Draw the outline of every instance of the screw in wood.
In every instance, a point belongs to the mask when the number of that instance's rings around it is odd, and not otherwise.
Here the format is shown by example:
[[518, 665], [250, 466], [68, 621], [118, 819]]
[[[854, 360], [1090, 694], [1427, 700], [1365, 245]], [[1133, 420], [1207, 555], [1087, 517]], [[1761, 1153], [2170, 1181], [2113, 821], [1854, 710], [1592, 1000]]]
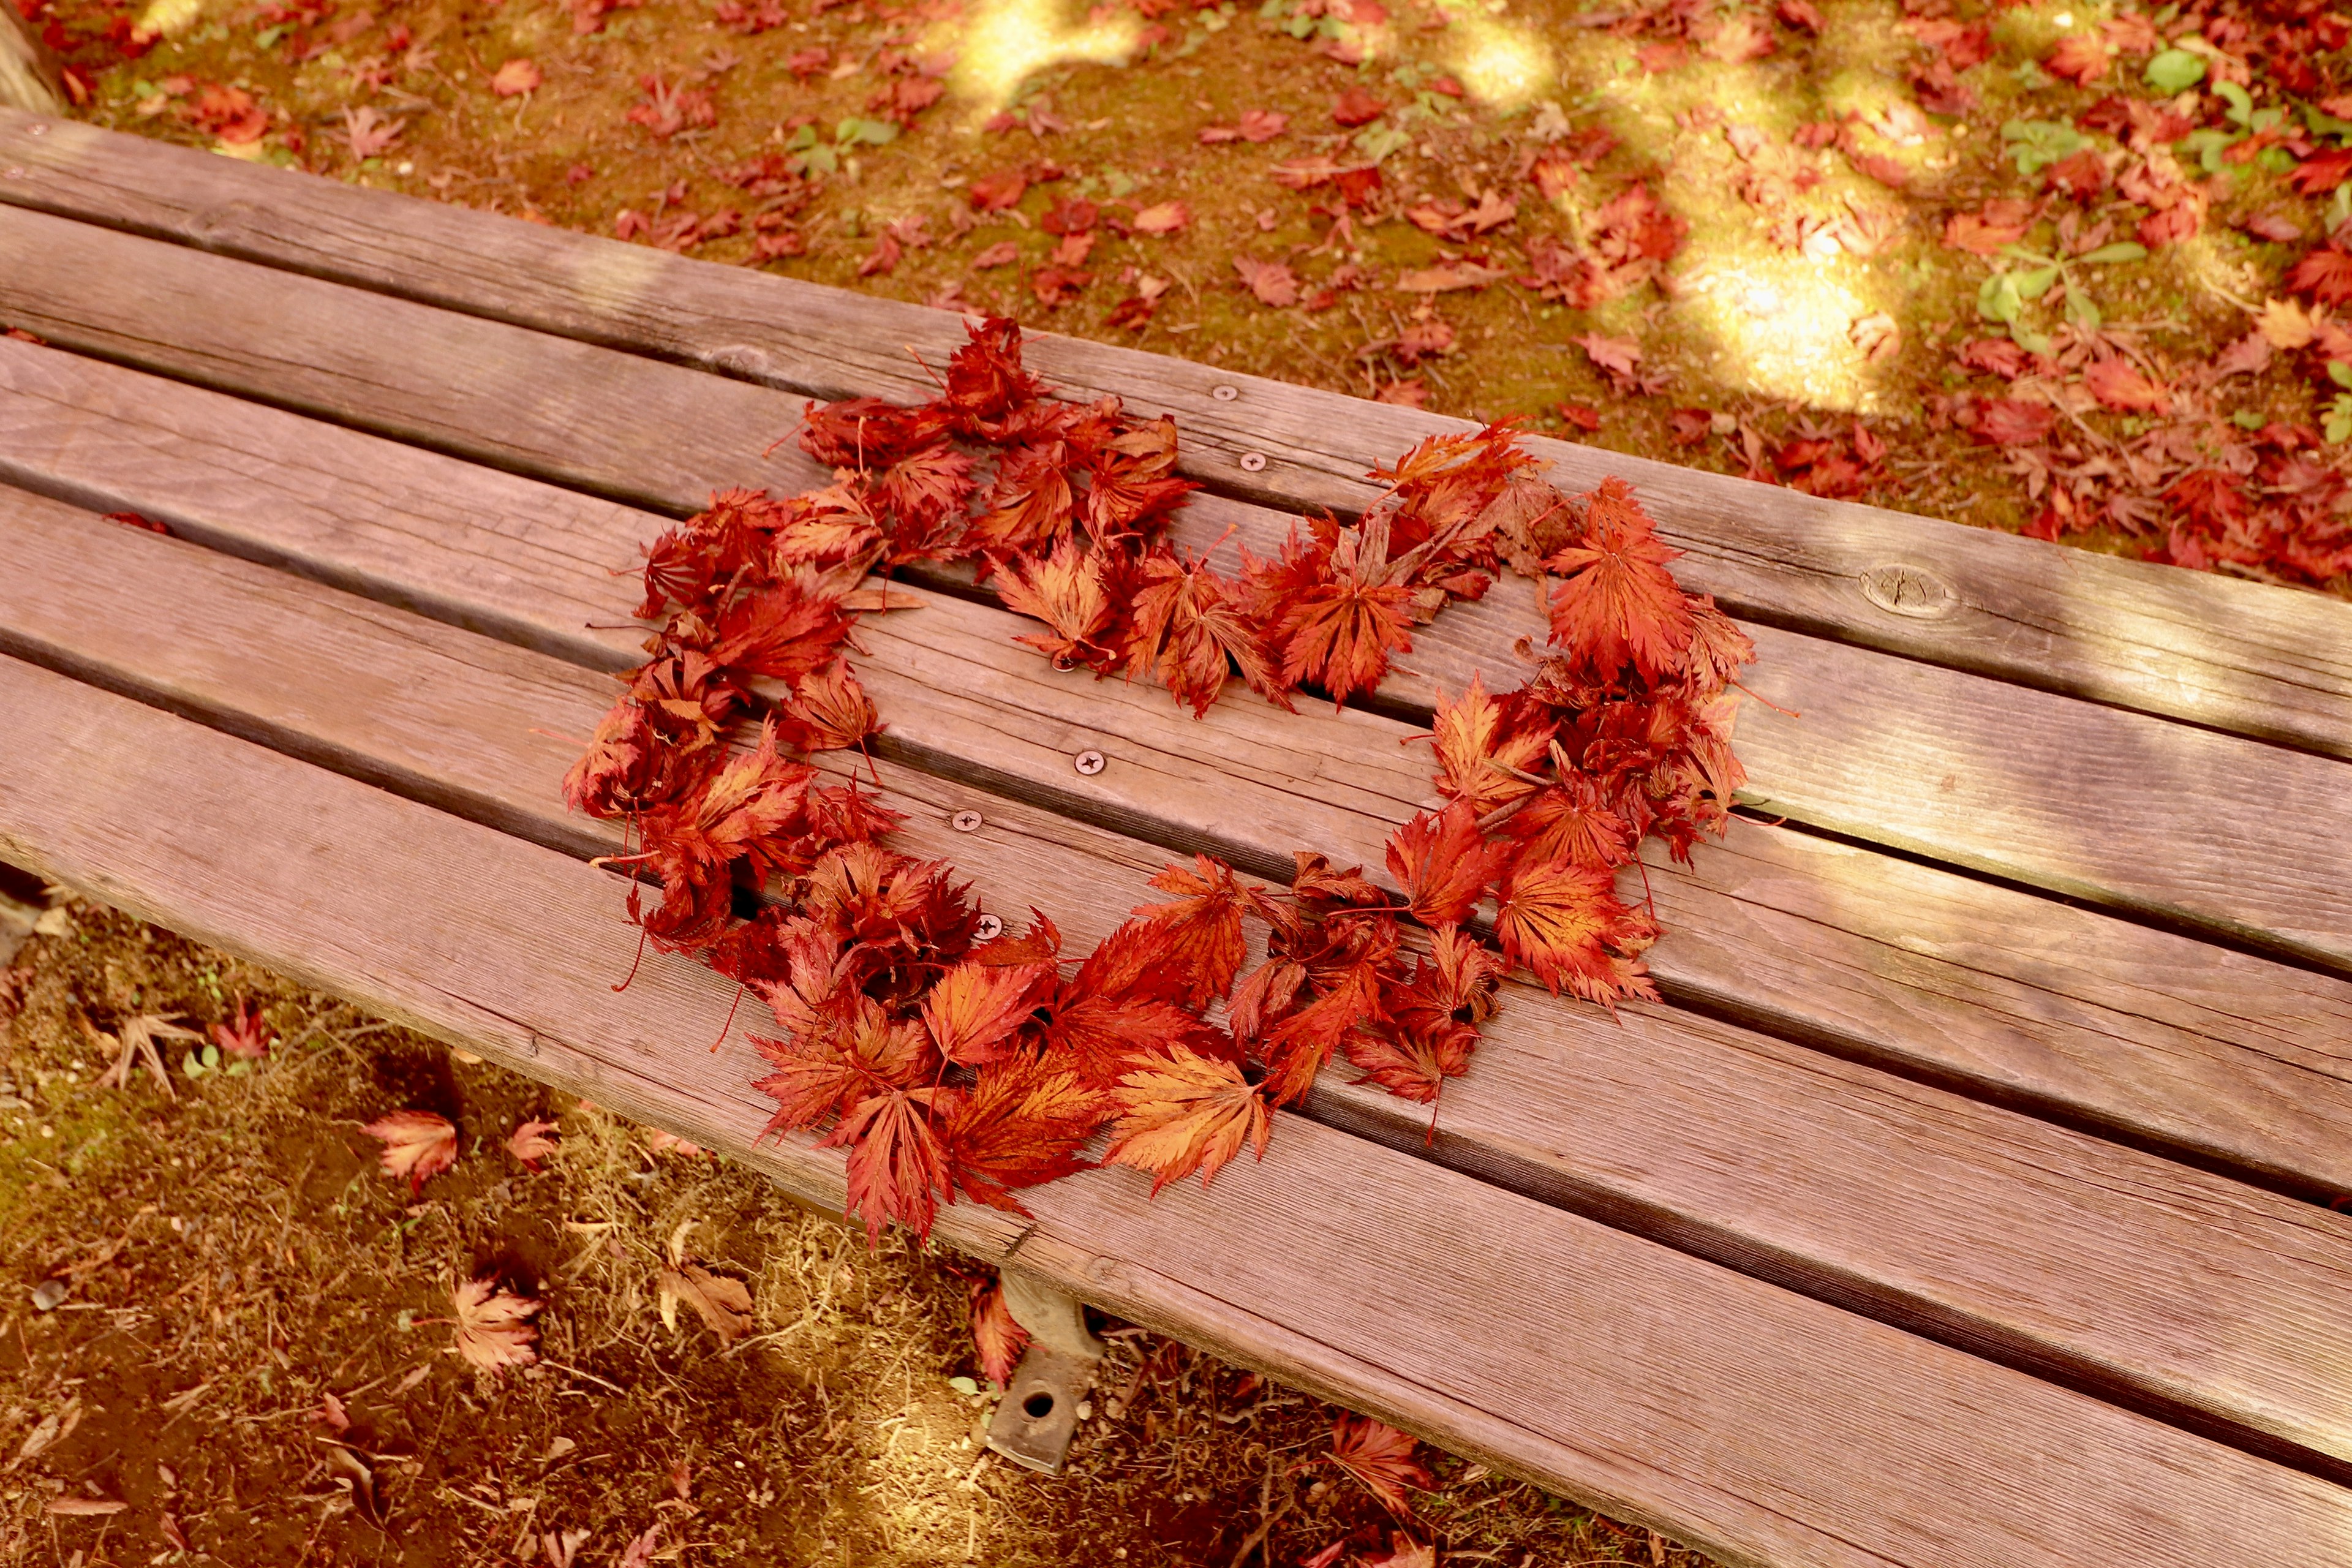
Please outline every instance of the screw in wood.
[[977, 918], [974, 929], [974, 935], [981, 941], [992, 941], [1003, 932], [1003, 921], [993, 914], [982, 914]]
[[1079, 774], [1090, 776], [1102, 773], [1108, 762], [1100, 750], [1087, 749], [1077, 753], [1074, 760], [1074, 768]]
[[37, 137], [45, 135], [48, 128], [46, 123], [37, 122], [28, 127], [28, 134]]
[[21, 166], [11, 166], [5, 171], [5, 177], [10, 180], [21, 179], [24, 175], [25, 172]]
[[1244, 471], [1255, 472], [1263, 470], [1266, 464], [1266, 459], [1264, 454], [1256, 452], [1246, 452], [1239, 458], [1239, 466]]
[[1211, 395], [1215, 401], [1227, 402], [1235, 400], [1240, 395], [1238, 387], [1231, 384], [1219, 384], [1212, 388]]
[[955, 812], [950, 819], [951, 825], [956, 831], [967, 833], [978, 830], [983, 824], [983, 816], [979, 811], [967, 808]]

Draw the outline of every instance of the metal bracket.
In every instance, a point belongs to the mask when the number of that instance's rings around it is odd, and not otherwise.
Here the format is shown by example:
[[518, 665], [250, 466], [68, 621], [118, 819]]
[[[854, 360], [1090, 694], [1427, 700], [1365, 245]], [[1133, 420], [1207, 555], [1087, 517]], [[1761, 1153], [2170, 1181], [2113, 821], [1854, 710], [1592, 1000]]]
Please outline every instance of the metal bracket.
[[999, 1271], [1007, 1309], [1032, 1338], [994, 1415], [987, 1436], [987, 1447], [1013, 1462], [1051, 1476], [1062, 1473], [1075, 1435], [1080, 1403], [1107, 1347], [1086, 1326], [1082, 1303], [1034, 1276], [1005, 1267]]

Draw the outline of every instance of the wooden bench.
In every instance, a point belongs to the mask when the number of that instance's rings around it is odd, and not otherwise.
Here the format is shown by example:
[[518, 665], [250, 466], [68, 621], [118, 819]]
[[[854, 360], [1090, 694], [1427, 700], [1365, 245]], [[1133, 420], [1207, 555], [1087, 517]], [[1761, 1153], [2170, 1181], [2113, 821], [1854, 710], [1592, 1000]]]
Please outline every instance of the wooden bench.
[[[966, 1204], [941, 1211], [940, 1239], [1738, 1563], [2335, 1565], [2352, 1558], [2352, 1223], [2328, 1205], [2352, 1189], [2352, 606], [2320, 596], [2118, 561], [1546, 441], [1564, 486], [1628, 476], [1686, 556], [1676, 570], [1741, 618], [1761, 655], [1739, 723], [1751, 811], [1689, 868], [1647, 868], [1668, 934], [1651, 956], [1666, 1003], [1607, 1014], [1517, 985], [1441, 1121], [1330, 1071], [1264, 1158], [1150, 1198], [1139, 1172], [1102, 1169], [1029, 1193], [1033, 1223]], [[565, 813], [559, 781], [636, 650], [628, 566], [662, 523], [732, 484], [795, 492], [824, 476], [782, 436], [808, 395], [915, 399], [963, 329], [958, 318], [0, 110], [0, 321], [44, 342], [0, 341], [0, 857], [749, 1163], [819, 1208], [842, 1209], [842, 1163], [806, 1137], [754, 1144], [768, 1109], [740, 1046], [714, 1056], [731, 987], [696, 964], [649, 956], [633, 985], [608, 826]], [[1537, 625], [1524, 593], [1449, 610], [1415, 639], [1414, 670], [1343, 712], [1227, 699], [1196, 722], [1158, 690], [1061, 673], [1009, 641], [1024, 622], [940, 579], [919, 613], [869, 621], [860, 671], [889, 721], [877, 764], [909, 852], [952, 859], [993, 910], [1043, 905], [1081, 950], [1122, 919], [1171, 854], [1205, 848], [1272, 879], [1298, 847], [1377, 866], [1384, 836], [1432, 797], [1425, 755], [1397, 743], [1427, 721], [1431, 682], [1513, 681], [1510, 640]], [[1263, 552], [1298, 507], [1362, 505], [1367, 468], [1453, 422], [1101, 345], [1039, 336], [1030, 363], [1061, 388], [1176, 416], [1198, 497], [1179, 531], [1197, 549], [1230, 527]], [[121, 510], [165, 522], [170, 538], [103, 521]]]

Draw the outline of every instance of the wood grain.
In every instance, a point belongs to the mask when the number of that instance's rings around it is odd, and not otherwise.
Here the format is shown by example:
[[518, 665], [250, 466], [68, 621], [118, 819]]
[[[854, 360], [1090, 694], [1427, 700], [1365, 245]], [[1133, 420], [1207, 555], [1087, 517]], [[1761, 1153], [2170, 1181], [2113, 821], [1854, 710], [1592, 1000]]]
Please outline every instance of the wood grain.
[[[1620, 1020], [1514, 985], [1472, 1077], [1448, 1090], [1433, 1148], [1423, 1143], [1426, 1111], [1328, 1073], [1314, 1110], [1322, 1118], [1711, 1259], [2294, 1459], [2296, 1447], [2352, 1461], [2352, 1423], [2338, 1416], [2334, 1392], [2352, 1376], [2352, 1220], [1668, 1008], [1630, 1007]], [[615, 848], [618, 834], [563, 814], [558, 789], [572, 750], [549, 733], [585, 732], [608, 700], [601, 676], [254, 565], [0, 490], [0, 644], [8, 651], [579, 854]], [[1151, 847], [893, 768], [892, 802], [910, 813], [908, 851], [952, 860], [1002, 913], [1041, 901], [1076, 945], [1092, 944], [1150, 893]], [[206, 605], [205, 623], [108, 615], [125, 601]], [[982, 811], [982, 831], [958, 835], [945, 820], [962, 807]]]
[[[2316, 829], [2343, 786], [2345, 764], [1846, 646], [1759, 627], [1769, 655], [1755, 688], [1806, 718], [1801, 723], [1751, 707], [1741, 741], [1755, 803], [1793, 818], [2352, 972], [2352, 843]], [[16, 209], [0, 206], [0, 305], [62, 343], [604, 495], [688, 510], [723, 484], [803, 486], [821, 476], [789, 446], [760, 455], [790, 417], [781, 393]], [[1492, 668], [1508, 657], [1480, 620], [1464, 619], [1460, 645]], [[1319, 845], [1311, 834], [1276, 832], [1269, 854]], [[1240, 752], [1212, 753], [1200, 741], [1203, 766], [1243, 766]], [[2131, 808], [2096, 814], [2097, 802], [2127, 798]], [[2282, 836], [2278, 823], [2315, 826]], [[1283, 525], [1260, 513], [1261, 533]]]
[[[1679, 570], [1740, 616], [1836, 639], [2341, 757], [2352, 757], [2352, 606], [2315, 595], [2161, 568], [1796, 492], [1569, 443], [1540, 440], [1560, 483], [1584, 489], [1611, 472], [1634, 479], [1687, 557]], [[1, 201], [74, 216], [802, 393], [919, 400], [931, 391], [906, 348], [938, 363], [961, 334], [950, 314], [242, 163], [68, 124], [35, 139], [26, 119], [0, 116]], [[1186, 434], [1189, 473], [1226, 490], [1286, 503], [1359, 507], [1370, 493], [1363, 472], [1425, 436], [1467, 428], [1461, 422], [1054, 334], [1033, 334], [1033, 361], [1073, 395], [1120, 395], [1146, 412], [1173, 412]], [[1907, 572], [1925, 595], [1887, 593], [1894, 572]], [[1237, 466], [1244, 451], [1270, 459], [1255, 475]]]
[[[1762, 1027], [2324, 1196], [2352, 1191], [2352, 987], [2328, 979], [1878, 856], [1762, 827], [1743, 827], [1727, 850], [1703, 851], [1692, 873], [1655, 865], [1651, 875], [1671, 931], [1652, 960], [1670, 995]], [[656, 525], [646, 513], [51, 351], [0, 341], [0, 472], [100, 510], [141, 509], [219, 550], [297, 569], [361, 594], [604, 670], [631, 664], [640, 633], [625, 619], [635, 593], [610, 566], [631, 557]], [[1108, 814], [1128, 801], [1129, 770], [1109, 770], [1090, 783], [1048, 760], [1047, 773], [1065, 782], [1055, 805]], [[1090, 699], [1117, 691], [1027, 661], [1015, 667]], [[893, 724], [920, 731], [930, 698], [910, 689], [889, 709]], [[1376, 826], [1355, 828], [1353, 842], [1376, 858]], [[1380, 742], [1383, 767], [1410, 751]]]
[[[1149, 1202], [1136, 1173], [1101, 1170], [1035, 1193], [1032, 1226], [963, 1206], [942, 1215], [941, 1239], [1034, 1269], [1086, 1298], [1701, 1546], [1729, 1563], [2006, 1568], [2121, 1561], [2188, 1568], [2227, 1563], [2332, 1565], [2352, 1532], [2352, 1493], [1292, 1117], [1264, 1162], [1233, 1167], [1209, 1193], [1186, 1185]], [[0, 752], [0, 853], [100, 898], [746, 1161], [820, 1205], [840, 1206], [839, 1161], [802, 1140], [755, 1147], [760, 1104], [739, 1082], [745, 1065], [700, 1049], [727, 1006], [727, 986], [689, 964], [654, 954], [626, 994], [604, 984], [632, 947], [607, 878], [570, 858], [31, 667], [0, 663], [0, 708], [26, 721], [23, 742]], [[185, 810], [151, 809], [167, 791]]]

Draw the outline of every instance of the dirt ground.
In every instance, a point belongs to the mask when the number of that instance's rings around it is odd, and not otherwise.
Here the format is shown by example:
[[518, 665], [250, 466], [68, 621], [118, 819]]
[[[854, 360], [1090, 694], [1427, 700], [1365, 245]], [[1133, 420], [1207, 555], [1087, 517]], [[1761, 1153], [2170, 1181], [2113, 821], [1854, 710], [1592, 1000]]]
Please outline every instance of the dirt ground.
[[[1376, 1561], [1395, 1527], [1364, 1489], [1327, 1462], [1333, 1410], [1141, 1331], [1107, 1323], [1112, 1348], [1064, 1478], [1050, 1479], [1003, 1465], [981, 1447], [991, 1401], [974, 1363], [954, 1259], [864, 1236], [787, 1205], [755, 1175], [163, 931], [94, 906], [65, 905], [0, 981], [0, 1563], [63, 1568], [179, 1563], [432, 1565], [667, 1562], [890, 1568], [932, 1563], [1225, 1565], [1271, 1510], [1266, 1568], [1289, 1568], [1336, 1542]], [[1437, 1478], [1414, 1529], [1451, 1563], [1557, 1568], [1700, 1563], [1664, 1542], [1424, 1448]], [[257, 1069], [193, 1071], [185, 1043], [164, 1045], [169, 1092], [142, 1070], [124, 1088], [100, 1084], [125, 1021], [157, 1015], [205, 1030], [256, 1003], [277, 1042]], [[541, 1364], [491, 1377], [451, 1353], [450, 1287], [486, 1275], [542, 1300]], [[665, 1327], [655, 1282], [675, 1237], [683, 1254], [749, 1286], [757, 1321], [730, 1346], [684, 1311]], [[415, 1194], [382, 1173], [363, 1123], [402, 1108], [439, 1111], [459, 1127], [458, 1160]], [[534, 1173], [508, 1152], [509, 1134], [533, 1117], [559, 1123], [559, 1149]]]

